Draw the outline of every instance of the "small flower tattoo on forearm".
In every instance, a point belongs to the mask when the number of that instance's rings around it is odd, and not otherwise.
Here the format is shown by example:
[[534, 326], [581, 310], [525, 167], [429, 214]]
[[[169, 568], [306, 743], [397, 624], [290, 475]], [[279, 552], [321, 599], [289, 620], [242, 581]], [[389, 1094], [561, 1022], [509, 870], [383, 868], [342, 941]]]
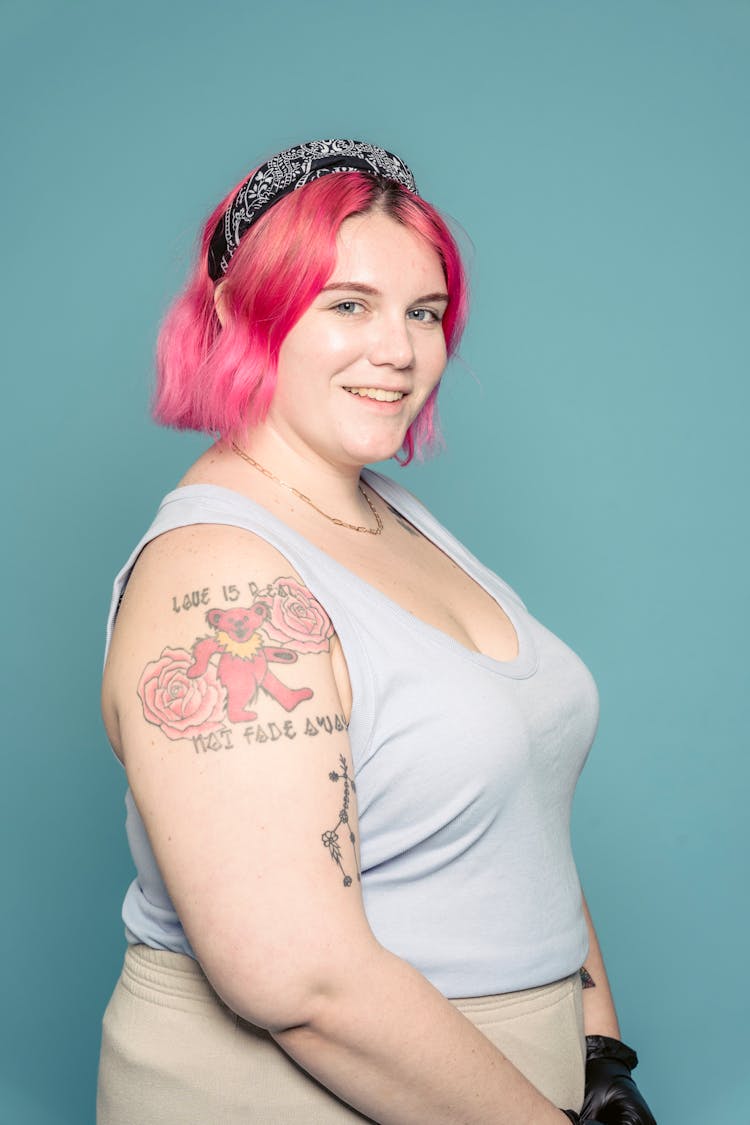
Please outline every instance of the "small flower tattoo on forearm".
[[323, 832], [321, 836], [321, 841], [341, 873], [344, 887], [351, 887], [353, 879], [346, 869], [342, 853], [341, 835], [346, 834], [351, 847], [353, 868], [357, 881], [361, 881], [358, 867], [356, 849], [356, 837], [349, 823], [350, 794], [356, 791], [355, 782], [349, 777], [347, 761], [344, 756], [339, 755], [340, 770], [329, 772], [329, 779], [335, 783], [343, 780], [343, 797], [338, 820], [334, 827]]

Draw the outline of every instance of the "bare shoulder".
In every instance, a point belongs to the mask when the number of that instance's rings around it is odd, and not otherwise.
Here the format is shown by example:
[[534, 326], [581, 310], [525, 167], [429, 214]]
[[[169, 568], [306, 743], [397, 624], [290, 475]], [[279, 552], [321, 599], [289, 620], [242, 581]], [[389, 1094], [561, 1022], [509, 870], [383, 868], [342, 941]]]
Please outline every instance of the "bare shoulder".
[[205, 607], [212, 598], [222, 597], [229, 601], [234, 591], [255, 591], [259, 574], [290, 567], [283, 555], [261, 537], [242, 529], [223, 524], [196, 524], [163, 533], [148, 543], [139, 556], [130, 575], [118, 616], [118, 628], [145, 613], [149, 616], [163, 606], [175, 616]]
[[144, 548], [132, 572], [119, 611], [104, 677], [103, 704], [105, 722], [116, 752], [123, 756], [119, 733], [121, 715], [134, 704], [134, 685], [144, 717], [170, 739], [191, 739], [196, 747], [228, 738], [233, 724], [257, 721], [257, 698], [287, 714], [314, 694], [314, 686], [291, 687], [284, 669], [307, 657], [329, 655], [328, 668], [305, 660], [307, 679], [330, 676], [330, 656], [336, 643], [330, 618], [283, 555], [263, 539], [244, 530], [224, 525], [194, 525], [162, 534]]

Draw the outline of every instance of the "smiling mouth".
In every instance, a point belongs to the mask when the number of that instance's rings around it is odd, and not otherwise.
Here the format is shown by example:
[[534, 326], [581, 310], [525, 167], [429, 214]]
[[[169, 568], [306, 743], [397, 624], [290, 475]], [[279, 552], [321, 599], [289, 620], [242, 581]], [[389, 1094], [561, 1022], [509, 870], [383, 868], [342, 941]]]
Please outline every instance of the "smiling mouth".
[[404, 396], [405, 392], [399, 391], [390, 391], [379, 388], [361, 387], [346, 387], [343, 389], [356, 396], [384, 402], [395, 402], [401, 400]]

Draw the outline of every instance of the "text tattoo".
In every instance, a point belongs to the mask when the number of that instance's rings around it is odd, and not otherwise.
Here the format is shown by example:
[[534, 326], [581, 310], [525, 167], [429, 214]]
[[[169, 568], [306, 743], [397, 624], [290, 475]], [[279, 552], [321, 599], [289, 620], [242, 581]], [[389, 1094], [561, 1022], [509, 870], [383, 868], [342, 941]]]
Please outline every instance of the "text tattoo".
[[289, 713], [315, 693], [308, 687], [291, 687], [269, 667], [295, 664], [300, 654], [328, 652], [334, 628], [328, 616], [306, 588], [291, 578], [280, 578], [263, 588], [252, 585], [253, 599], [248, 607], [209, 608], [204, 616], [213, 633], [196, 639], [191, 649], [165, 647], [160, 657], [146, 666], [137, 687], [146, 720], [160, 728], [170, 739], [208, 740], [223, 733], [226, 723], [251, 723], [259, 717], [253, 707], [261, 689]]

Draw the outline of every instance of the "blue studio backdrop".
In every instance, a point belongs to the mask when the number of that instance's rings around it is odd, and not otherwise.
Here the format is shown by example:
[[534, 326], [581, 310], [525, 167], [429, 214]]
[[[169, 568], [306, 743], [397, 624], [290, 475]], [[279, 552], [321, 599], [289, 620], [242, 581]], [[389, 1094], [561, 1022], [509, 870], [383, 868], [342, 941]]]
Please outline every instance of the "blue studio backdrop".
[[147, 416], [153, 349], [159, 320], [187, 271], [199, 222], [257, 159], [304, 138], [341, 135], [374, 140], [409, 160], [423, 194], [460, 222], [471, 261], [474, 316], [441, 394], [447, 453], [397, 474], [481, 557], [518, 589], [531, 609], [584, 657], [600, 684], [603, 720], [573, 810], [576, 855], [610, 968], [625, 1038], [642, 1056], [638, 1078], [662, 1125], [732, 1125], [750, 1119], [747, 1035], [747, 573], [748, 282], [750, 278], [750, 4], [742, 0], [561, 0], [310, 2], [5, 0], [1, 6], [4, 173], [2, 179], [5, 438], [4, 648], [2, 1018], [0, 1118], [14, 1125], [84, 1125], [92, 1120], [100, 1020], [123, 955], [120, 901], [132, 874], [124, 836], [124, 776], [108, 749], [97, 707], [104, 626], [112, 576], [204, 439], [158, 430]]

